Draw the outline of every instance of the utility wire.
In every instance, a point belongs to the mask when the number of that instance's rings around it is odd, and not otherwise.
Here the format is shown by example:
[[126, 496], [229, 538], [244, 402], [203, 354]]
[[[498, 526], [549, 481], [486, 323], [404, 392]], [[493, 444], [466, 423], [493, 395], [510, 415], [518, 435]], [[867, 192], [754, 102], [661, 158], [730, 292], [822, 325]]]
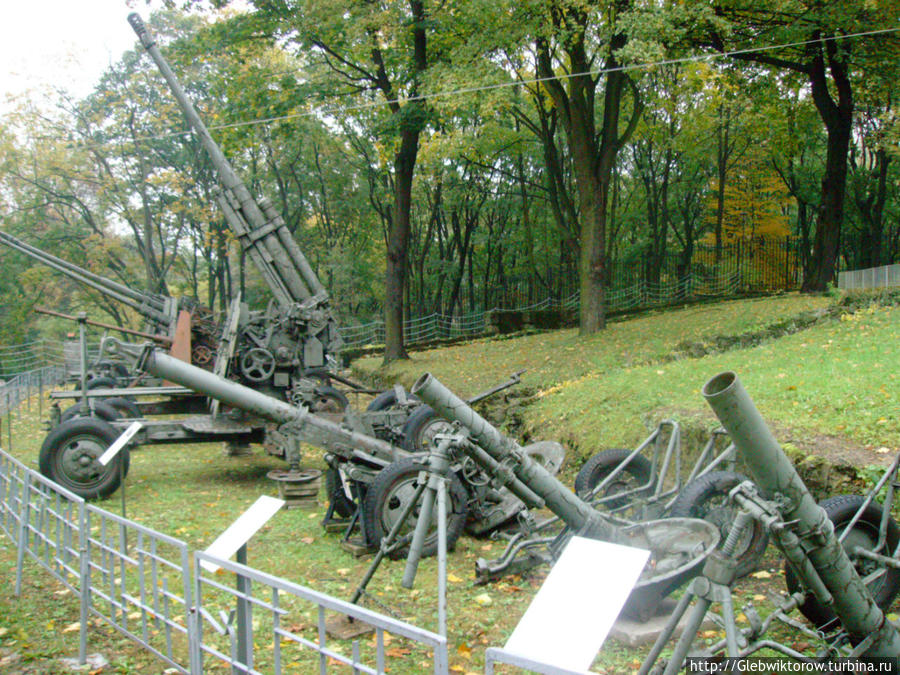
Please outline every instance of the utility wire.
[[[574, 73], [542, 77], [529, 78], [508, 82], [485, 85], [382, 101], [378, 101], [333, 107], [322, 107], [302, 112], [217, 125], [206, 127], [211, 131], [224, 130], [282, 122], [303, 117], [326, 116], [335, 116], [342, 113], [368, 109], [394, 103], [421, 101], [480, 93], [524, 85], [537, 84], [548, 81], [600, 75], [616, 72], [626, 72], [640, 70], [647, 70], [658, 67], [716, 60], [729, 57], [812, 45], [841, 40], [846, 40], [900, 32], [900, 27], [894, 27], [800, 41], [675, 58], [657, 61], [623, 65], [610, 68], [600, 68]], [[192, 134], [191, 130], [156, 135], [140, 136], [130, 140], [135, 143], [179, 137]]]

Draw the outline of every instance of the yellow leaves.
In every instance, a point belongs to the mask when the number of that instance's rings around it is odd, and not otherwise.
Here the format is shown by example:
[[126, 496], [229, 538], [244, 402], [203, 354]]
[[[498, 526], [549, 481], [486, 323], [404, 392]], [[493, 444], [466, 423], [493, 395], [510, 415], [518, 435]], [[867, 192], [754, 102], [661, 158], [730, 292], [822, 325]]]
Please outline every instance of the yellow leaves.
[[751, 574], [752, 577], [758, 579], [768, 579], [772, 578], [772, 574], [765, 570], [761, 570]]
[[472, 651], [470, 647], [465, 643], [461, 643], [457, 648], [457, 654], [463, 658], [468, 660], [472, 658]]
[[474, 598], [474, 602], [482, 606], [489, 606], [493, 604], [493, 601], [490, 595], [486, 593], [482, 593]]
[[63, 628], [62, 633], [67, 633], [74, 632], [80, 630], [81, 626], [80, 622], [74, 622]]
[[463, 581], [463, 579], [459, 577], [452, 573], [448, 573], [447, 577], [447, 581], [451, 583], [459, 583]]

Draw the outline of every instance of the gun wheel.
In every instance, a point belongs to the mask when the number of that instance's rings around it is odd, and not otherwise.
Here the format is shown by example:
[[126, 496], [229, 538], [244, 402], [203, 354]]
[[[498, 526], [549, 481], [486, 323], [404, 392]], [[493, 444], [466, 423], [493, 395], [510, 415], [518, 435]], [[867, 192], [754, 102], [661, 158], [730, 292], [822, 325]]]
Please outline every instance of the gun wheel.
[[415, 409], [404, 424], [402, 429], [404, 449], [410, 452], [420, 452], [428, 450], [435, 436], [440, 433], [449, 431], [453, 428], [451, 423], [438, 416], [430, 406], [423, 405]]
[[240, 360], [241, 373], [248, 380], [255, 383], [261, 383], [267, 381], [274, 373], [276, 366], [275, 356], [268, 350], [260, 347], [254, 347], [241, 355]]
[[324, 385], [319, 385], [312, 394], [312, 399], [308, 401], [311, 411], [318, 413], [343, 414], [349, 406], [349, 402], [346, 396], [338, 390], [333, 387]]
[[[686, 485], [670, 507], [670, 516], [699, 518], [715, 524], [721, 533], [720, 544], [725, 542], [737, 512], [737, 507], [729, 501], [728, 496], [731, 490], [748, 479], [740, 474], [728, 471], [714, 471], [700, 476]], [[738, 577], [743, 577], [755, 570], [768, 544], [768, 533], [759, 521], [754, 520], [751, 526], [745, 530], [737, 544], [734, 554], [738, 561], [737, 572]]]
[[[379, 472], [369, 487], [364, 501], [362, 517], [366, 540], [377, 545], [391, 530], [401, 515], [407, 503], [411, 500], [420, 480], [426, 480], [425, 466], [411, 457], [393, 463]], [[465, 525], [467, 513], [467, 493], [459, 478], [454, 474], [448, 484], [447, 497], [447, 549], [452, 550]], [[426, 536], [422, 552], [423, 557], [435, 555], [437, 551], [437, 504], [435, 503], [431, 525]], [[421, 507], [417, 505], [397, 535], [401, 537], [414, 531]], [[406, 556], [409, 550], [408, 545], [390, 552], [389, 557], [396, 559]]]
[[44, 476], [85, 499], [105, 498], [114, 493], [120, 484], [121, 476], [128, 473], [130, 457], [128, 448], [123, 448], [110, 463], [103, 467], [97, 460], [118, 437], [119, 433], [111, 424], [96, 418], [84, 417], [72, 419], [57, 426], [46, 437], [42, 445], [39, 456], [40, 471]]
[[[606, 508], [612, 510], [622, 508], [635, 499], [652, 493], [655, 481], [652, 480], [652, 463], [643, 455], [636, 455], [623, 468], [619, 474], [599, 492], [591, 497], [591, 501], [599, 501]], [[589, 459], [578, 472], [574, 485], [576, 494], [584, 498], [589, 495], [631, 455], [632, 451], [625, 449], [610, 449], [598, 453]], [[622, 497], [615, 496], [623, 493]]]

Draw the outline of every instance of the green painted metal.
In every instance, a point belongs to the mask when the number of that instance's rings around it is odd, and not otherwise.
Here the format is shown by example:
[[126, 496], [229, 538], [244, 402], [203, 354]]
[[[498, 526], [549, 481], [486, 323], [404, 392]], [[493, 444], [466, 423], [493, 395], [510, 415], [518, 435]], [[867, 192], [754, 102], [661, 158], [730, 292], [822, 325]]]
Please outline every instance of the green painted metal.
[[811, 565], [796, 570], [809, 589], [822, 583], [833, 599], [833, 609], [854, 643], [870, 642], [864, 655], [900, 658], [900, 632], [886, 618], [875, 602], [834, 533], [833, 525], [822, 508], [818, 506], [794, 467], [777, 442], [735, 373], [725, 372], [712, 377], [703, 388], [702, 393], [730, 436], [760, 489], [784, 503], [782, 515], [785, 522], [797, 522], [794, 531]]

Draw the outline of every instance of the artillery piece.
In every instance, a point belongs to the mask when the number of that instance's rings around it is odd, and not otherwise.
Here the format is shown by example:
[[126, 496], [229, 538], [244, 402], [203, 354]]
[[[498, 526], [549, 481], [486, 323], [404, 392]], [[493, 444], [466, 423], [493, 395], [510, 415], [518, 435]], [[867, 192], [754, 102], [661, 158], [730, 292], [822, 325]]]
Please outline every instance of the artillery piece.
[[[103, 350], [129, 361], [140, 371], [180, 385], [232, 409], [214, 422], [207, 416], [178, 421], [146, 419], [129, 447], [151, 444], [226, 440], [232, 437], [278, 447], [293, 468], [300, 464], [299, 442], [304, 442], [326, 450], [325, 460], [338, 477], [368, 496], [381, 489], [402, 491], [417, 473], [390, 472], [391, 481], [374, 484], [385, 467], [402, 467], [406, 459], [415, 459], [416, 455], [375, 436], [371, 423], [372, 414], [347, 412], [338, 421], [234, 382], [214, 373], [183, 362], [150, 345], [131, 345], [106, 337]], [[88, 498], [111, 495], [118, 486], [129, 460], [127, 447], [108, 466], [101, 466], [96, 460], [129, 423], [121, 420], [74, 419], [57, 426], [45, 440], [40, 453], [41, 472], [51, 479]], [[472, 535], [487, 532], [514, 518], [525, 507], [511, 492], [470, 480], [460, 464], [455, 467], [457, 491], [454, 512], [458, 514], [456, 535], [465, 527]], [[561, 467], [564, 456], [562, 447], [542, 448], [538, 458], [553, 474]], [[377, 544], [371, 525], [377, 520], [363, 515], [365, 542]]]
[[[746, 463], [756, 484], [746, 482], [733, 489], [730, 496], [741, 510], [721, 551], [713, 554], [705, 563], [702, 576], [696, 578], [678, 603], [665, 629], [661, 632], [638, 673], [662, 672], [671, 675], [680, 672], [701, 623], [713, 602], [721, 603], [726, 639], [693, 653], [696, 657], [716, 657], [723, 652], [730, 657], [745, 657], [762, 649], [774, 650], [794, 659], [810, 660], [793, 647], [766, 637], [765, 632], [778, 620], [814, 640], [828, 640], [818, 658], [828, 659], [835, 656], [880, 657], [900, 661], [900, 630], [887, 619], [882, 608], [890, 599], [875, 597], [887, 566], [895, 576], [896, 560], [860, 548], [859, 539], [851, 536], [843, 546], [825, 509], [817, 505], [797, 472], [773, 436], [737, 376], [731, 372], [721, 373], [708, 381], [701, 392], [735, 443], [739, 457]], [[739, 561], [734, 555], [734, 546], [745, 529], [761, 522], [784, 557], [794, 580], [792, 591], [764, 621], [750, 604], [742, 609], [750, 627], [737, 627], [730, 590], [737, 577]], [[828, 637], [819, 624], [814, 631], [787, 616], [798, 608], [818, 624], [809, 611], [813, 607], [818, 618], [828, 612], [841, 626]], [[666, 664], [656, 664], [665, 646], [687, 613], [682, 634]], [[848, 553], [858, 560], [873, 560], [885, 566], [862, 579]], [[845, 532], [855, 529], [852, 522], [845, 524]]]
[[[573, 534], [651, 550], [651, 558], [623, 611], [630, 616], [645, 619], [653, 615], [662, 599], [699, 573], [704, 561], [713, 551], [719, 541], [719, 532], [715, 526], [703, 520], [688, 518], [676, 518], [648, 521], [624, 527], [616, 526], [610, 519], [574, 494], [532, 457], [531, 446], [522, 447], [503, 435], [429, 373], [417, 380], [411, 391], [434, 409], [439, 416], [464, 428], [470, 441], [459, 444], [459, 450], [475, 462], [494, 483], [510, 490], [530, 508], [549, 508], [567, 527], [550, 547], [559, 552], [563, 543]], [[533, 445], [546, 449], [547, 441]]]
[[146, 322], [146, 329], [171, 344], [171, 353], [202, 367], [211, 366], [215, 355], [221, 329], [214, 320], [212, 311], [189, 298], [183, 297], [178, 299], [159, 294], [143, 293], [48, 253], [0, 230], [1, 243], [130, 308], [139, 314]]
[[241, 380], [254, 386], [278, 391], [285, 399], [297, 403], [311, 400], [309, 375], [327, 367], [343, 344], [327, 293], [275, 207], [266, 199], [256, 200], [231, 166], [221, 149], [212, 138], [139, 15], [131, 13], [128, 21], [163, 76], [185, 117], [207, 154], [220, 181], [217, 202], [242, 251], [256, 266], [274, 297], [265, 311], [251, 313], [237, 307], [231, 311], [239, 315], [226, 323], [226, 333], [233, 324], [235, 336], [222, 335], [222, 344], [236, 347], [236, 354], [220, 354], [221, 360], [228, 361], [234, 356]]

